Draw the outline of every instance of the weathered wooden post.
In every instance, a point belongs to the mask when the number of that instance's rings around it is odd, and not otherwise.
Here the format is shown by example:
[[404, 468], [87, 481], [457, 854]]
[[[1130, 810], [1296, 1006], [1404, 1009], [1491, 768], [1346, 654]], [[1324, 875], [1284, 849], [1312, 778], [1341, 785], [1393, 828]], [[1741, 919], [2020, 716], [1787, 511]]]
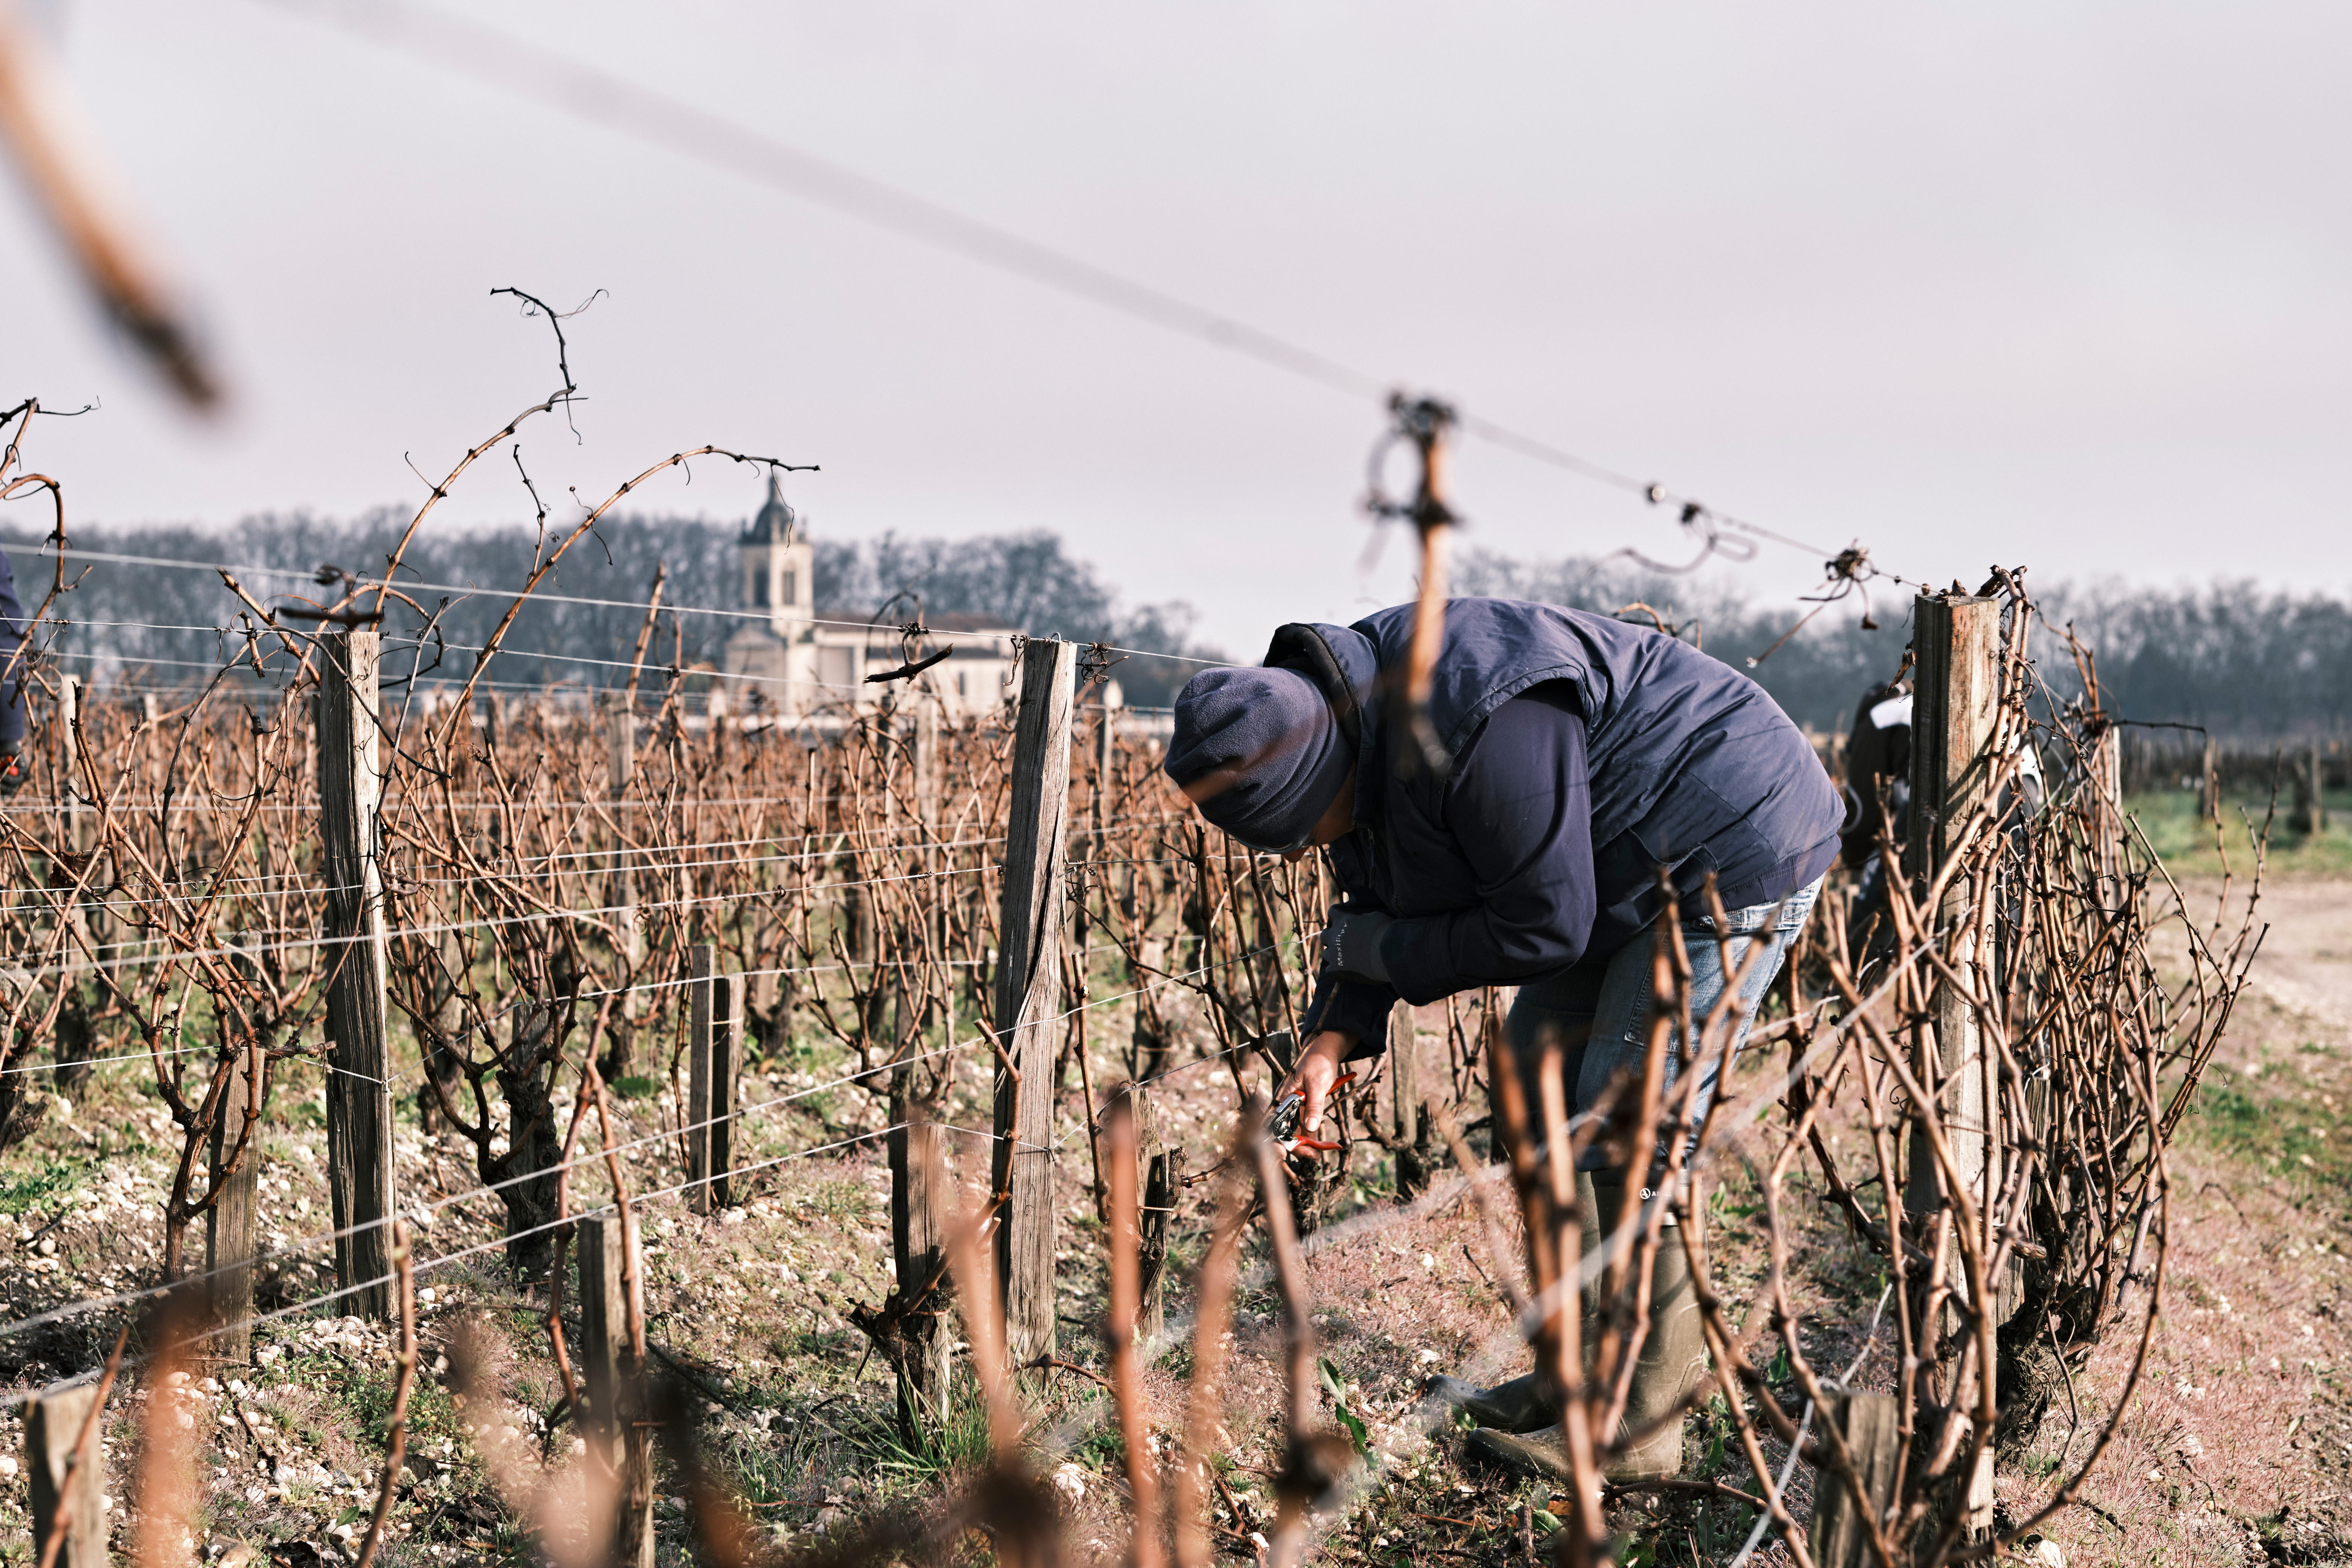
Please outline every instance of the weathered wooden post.
[[78, 851], [85, 847], [86, 801], [79, 774], [81, 703], [85, 683], [79, 676], [66, 674], [59, 677], [58, 752], [58, 798], [65, 816], [65, 840], [68, 847]]
[[1833, 1465], [1825, 1462], [1816, 1465], [1816, 1508], [1809, 1537], [1812, 1557], [1819, 1568], [1860, 1568], [1877, 1563], [1864, 1515], [1884, 1521], [1891, 1503], [1902, 1449], [1901, 1414], [1897, 1400], [1879, 1394], [1846, 1394], [1815, 1415], [1825, 1426], [1833, 1424], [1843, 1439], [1864, 1489], [1858, 1499]]
[[1427, 1191], [1430, 1171], [1428, 1122], [1419, 1085], [1418, 1024], [1412, 1005], [1400, 1000], [1392, 1009], [1388, 1028], [1392, 1099], [1392, 1137], [1396, 1197], [1402, 1202]]
[[1010, 1363], [1018, 1369], [1054, 1353], [1055, 1346], [1052, 1094], [1061, 1001], [1061, 949], [1066, 915], [1066, 876], [1070, 747], [1077, 645], [1032, 638], [1024, 645], [1012, 770], [1000, 942], [995, 972], [994, 1033], [999, 1051], [995, 1076], [992, 1183], [996, 1203], [995, 1264], [1003, 1304]]
[[1139, 1171], [1142, 1154], [1133, 1099], [1126, 1093], [1115, 1093], [1102, 1119], [1102, 1140], [1107, 1156], [1110, 1239], [1109, 1308], [1104, 1343], [1118, 1406], [1120, 1433], [1127, 1454], [1129, 1496], [1134, 1524], [1128, 1561], [1137, 1568], [1160, 1568], [1166, 1558], [1159, 1537], [1156, 1488], [1160, 1467], [1151, 1451], [1139, 1390], [1139, 1344], [1149, 1342], [1141, 1325], [1143, 1315]]
[[1148, 1346], [1159, 1341], [1165, 1333], [1165, 1288], [1170, 1224], [1177, 1191], [1181, 1155], [1168, 1147], [1160, 1127], [1154, 1094], [1148, 1087], [1136, 1087], [1129, 1092], [1134, 1110], [1141, 1195], [1139, 1249], [1141, 1307], [1137, 1329], [1140, 1342]]
[[590, 1417], [585, 1434], [620, 1479], [615, 1521], [615, 1561], [625, 1568], [651, 1568], [655, 1561], [651, 1432], [640, 1419], [644, 1407], [642, 1356], [632, 1342], [629, 1305], [639, 1278], [634, 1230], [619, 1214], [593, 1215], [577, 1221], [584, 1364], [583, 1371]]
[[209, 1342], [209, 1356], [229, 1365], [242, 1364], [250, 1358], [253, 1299], [254, 1213], [261, 1145], [260, 1126], [266, 1090], [266, 1058], [257, 1039], [240, 1050], [228, 1068], [229, 1079], [212, 1129], [210, 1158], [216, 1172], [244, 1141], [246, 1147], [238, 1170], [226, 1181], [221, 1196], [207, 1212], [207, 1291], [209, 1323], [214, 1331]]
[[[1911, 804], [1905, 871], [1922, 892], [1959, 847], [1956, 837], [1969, 816], [1986, 799], [1995, 763], [1992, 746], [1998, 714], [2000, 606], [1995, 598], [1931, 594], [1916, 601], [1913, 641], [1916, 676], [1912, 748]], [[1954, 876], [1929, 917], [1948, 963], [1970, 986], [1935, 984], [1927, 1018], [1916, 1027], [1915, 1071], [1923, 1084], [1936, 1085], [1936, 1099], [1960, 1184], [1967, 1189], [1983, 1233], [1977, 1243], [1988, 1257], [1999, 1243], [1988, 1198], [2001, 1189], [2001, 1142], [1997, 1134], [1998, 1052], [1989, 1052], [1968, 990], [1982, 988], [1992, 955], [1979, 952], [1970, 915], [1977, 891], [1969, 876]], [[1958, 1221], [1922, 1124], [1914, 1123], [1905, 1205], [1923, 1219], [1922, 1236], [1930, 1235], [1944, 1214]], [[1964, 1499], [1972, 1532], [1990, 1526], [1992, 1504], [1991, 1448], [1985, 1447]], [[1958, 1355], [1941, 1362], [1932, 1398], [1959, 1415], [1976, 1403], [1955, 1386]], [[2112, 729], [2092, 785], [2110, 804], [2116, 799]], [[1955, 1320], [1948, 1313], [1928, 1323], [1924, 1311], [1933, 1282], [1919, 1282], [1921, 1333], [1943, 1342]]]
[[716, 946], [698, 943], [690, 954], [688, 1059], [688, 1096], [686, 1114], [690, 1207], [698, 1214], [709, 1214], [731, 1203], [732, 1136], [741, 1059], [742, 988], [740, 977], [721, 973]]
[[372, 628], [353, 628], [320, 637], [324, 666], [317, 701], [320, 825], [329, 963], [327, 1025], [331, 1045], [327, 1090], [327, 1124], [338, 1282], [359, 1314], [385, 1318], [393, 1312], [392, 1262], [388, 1221], [395, 1210], [391, 1073], [386, 1012], [386, 954], [378, 834], [382, 778], [378, 764], [380, 633]]
[[2324, 742], [2314, 738], [2301, 766], [2296, 771], [2294, 784], [2294, 829], [2305, 835], [2324, 834], [2326, 829], [2326, 815], [2324, 799], [2325, 768]]
[[2111, 910], [2119, 908], [2124, 892], [2125, 824], [2122, 806], [2121, 731], [2111, 722], [2093, 734], [2088, 763], [2091, 789], [2085, 816], [2097, 870], [2097, 894], [2101, 906]]
[[104, 1568], [108, 1562], [108, 1536], [102, 1496], [103, 1472], [100, 1435], [93, 1433], [87, 1464], [76, 1464], [81, 1434], [95, 1409], [98, 1388], [86, 1384], [44, 1394], [26, 1404], [25, 1416], [26, 1459], [30, 1479], [33, 1560], [37, 1561], [61, 1500], [66, 1500], [64, 1541], [55, 1562], [58, 1568]]
[[[635, 718], [633, 692], [607, 694], [607, 796], [614, 805], [614, 821], [621, 835], [626, 834], [625, 797], [633, 782]], [[623, 957], [633, 981], [644, 952], [637, 916], [635, 877], [626, 849], [615, 844], [607, 898]], [[642, 1016], [642, 997], [633, 986], [621, 999], [622, 1017], [633, 1022]]]
[[1095, 846], [1088, 858], [1102, 858], [1109, 826], [1117, 762], [1116, 723], [1118, 703], [1107, 679], [1102, 685], [1102, 700], [1096, 738], [1096, 784], [1092, 812]]
[[[953, 1339], [947, 1316], [951, 1307], [943, 1276], [948, 1267], [944, 1225], [949, 1200], [943, 1137], [933, 1122], [954, 1068], [952, 1057], [898, 1065], [891, 1073], [888, 1152], [893, 1184], [892, 1235], [898, 1293], [903, 1306], [902, 1332], [909, 1344], [898, 1372], [900, 1425], [908, 1440], [936, 1426], [950, 1395]], [[937, 838], [939, 798], [939, 700], [926, 690], [917, 709], [913, 743], [914, 792], [921, 868], [928, 875], [940, 869]], [[954, 1046], [954, 980], [949, 973], [936, 984], [944, 1020], [940, 1047]], [[923, 918], [937, 924], [929, 938], [945, 957], [948, 915], [943, 901]], [[908, 1047], [918, 1056], [929, 1049], [924, 1033], [918, 1030]], [[927, 897], [936, 897], [937, 882], [926, 881]]]
[[2209, 734], [2204, 741], [2200, 784], [2199, 816], [2202, 822], [2219, 822], [2221, 815], [2218, 744]]
[[418, 1092], [420, 1131], [429, 1138], [441, 1131], [441, 1101], [445, 1094], [454, 1102], [463, 1078], [455, 1051], [450, 1047], [466, 1026], [463, 997], [467, 964], [463, 937], [451, 915], [452, 901], [435, 896], [425, 903], [436, 922], [447, 928], [437, 933], [435, 943], [444, 973], [432, 983], [436, 1002], [433, 1025], [443, 1043], [425, 1042], [423, 1065], [425, 1077]]

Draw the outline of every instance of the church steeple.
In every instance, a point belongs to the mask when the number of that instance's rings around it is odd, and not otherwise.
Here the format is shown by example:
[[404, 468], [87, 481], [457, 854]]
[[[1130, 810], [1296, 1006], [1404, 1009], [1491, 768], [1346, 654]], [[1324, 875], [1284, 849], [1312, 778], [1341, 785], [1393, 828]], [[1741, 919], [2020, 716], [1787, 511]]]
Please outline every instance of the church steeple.
[[806, 636], [813, 607], [813, 546], [803, 535], [803, 519], [782, 498], [778, 478], [771, 472], [764, 504], [739, 538], [744, 577], [744, 608], [769, 611], [773, 633], [789, 639]]
[[769, 474], [765, 503], [740, 538], [742, 544], [775, 542], [789, 545], [796, 542], [800, 522], [799, 514], [782, 498], [778, 476], [772, 471]]

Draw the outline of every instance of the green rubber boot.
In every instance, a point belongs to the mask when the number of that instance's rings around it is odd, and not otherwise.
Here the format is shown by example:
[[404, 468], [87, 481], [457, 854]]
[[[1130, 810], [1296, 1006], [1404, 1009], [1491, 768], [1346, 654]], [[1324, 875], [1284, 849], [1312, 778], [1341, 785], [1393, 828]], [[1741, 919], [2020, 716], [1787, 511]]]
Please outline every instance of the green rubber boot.
[[1466, 1454], [1517, 1474], [1566, 1483], [1571, 1479], [1572, 1474], [1559, 1426], [1555, 1425], [1529, 1433], [1513, 1434], [1483, 1427], [1470, 1434], [1465, 1444]]
[[[1620, 1437], [1657, 1426], [1709, 1372], [1709, 1361], [1701, 1318], [1690, 1276], [1687, 1255], [1669, 1226], [1653, 1265], [1649, 1325], [1635, 1367]], [[1680, 1473], [1683, 1461], [1683, 1423], [1675, 1419], [1603, 1466], [1608, 1479], [1622, 1481], [1668, 1479]], [[1593, 1192], [1606, 1224], [1613, 1225], [1625, 1194], [1622, 1179], [1605, 1173], [1595, 1182]], [[1587, 1249], [1598, 1246], [1598, 1234], [1588, 1228]], [[1588, 1294], [1585, 1323], [1593, 1323], [1592, 1300]]]
[[1528, 1373], [1486, 1389], [1449, 1376], [1430, 1377], [1423, 1386], [1423, 1396], [1468, 1414], [1482, 1428], [1510, 1434], [1528, 1433], [1557, 1423], [1557, 1411], [1540, 1397], [1537, 1375]]
[[[1447, 1376], [1430, 1377], [1423, 1385], [1423, 1395], [1470, 1414], [1482, 1430], [1515, 1436], [1538, 1434], [1544, 1428], [1556, 1428], [1559, 1410], [1542, 1396], [1538, 1377], [1532, 1373], [1486, 1389]], [[1593, 1194], [1590, 1174], [1579, 1173], [1578, 1190], [1584, 1224], [1583, 1247], [1588, 1251], [1597, 1244]], [[1590, 1321], [1591, 1296], [1589, 1290], [1580, 1297], [1586, 1320]]]

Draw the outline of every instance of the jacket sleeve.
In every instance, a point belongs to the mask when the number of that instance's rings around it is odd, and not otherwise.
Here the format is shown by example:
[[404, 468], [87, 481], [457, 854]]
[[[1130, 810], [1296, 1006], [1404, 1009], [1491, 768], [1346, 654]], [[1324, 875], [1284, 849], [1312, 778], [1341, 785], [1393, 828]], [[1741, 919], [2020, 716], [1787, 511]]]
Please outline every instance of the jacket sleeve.
[[13, 755], [20, 749], [27, 729], [23, 692], [23, 669], [19, 651], [25, 640], [24, 612], [17, 595], [13, 571], [5, 552], [0, 552], [0, 754]]
[[1328, 973], [1318, 976], [1316, 993], [1303, 1027], [1308, 1040], [1325, 1030], [1337, 1030], [1350, 1037], [1352, 1043], [1344, 1059], [1351, 1061], [1381, 1054], [1387, 1047], [1389, 1019], [1399, 994], [1392, 985], [1339, 979]]
[[1424, 1003], [1478, 985], [1510, 984], [1570, 965], [1582, 956], [1591, 939], [1597, 907], [1584, 721], [1571, 701], [1537, 691], [1503, 703], [1457, 761], [1444, 802], [1444, 820], [1477, 879], [1477, 901], [1470, 908], [1397, 921], [1384, 935], [1381, 950], [1397, 993], [1409, 1002]]
[[[1353, 1042], [1346, 1058], [1350, 1061], [1379, 1054], [1386, 1048], [1388, 1021], [1398, 996], [1393, 985], [1340, 979], [1326, 970], [1318, 973], [1313, 997], [1300, 1026], [1307, 1042], [1327, 1029], [1347, 1034]], [[1370, 889], [1370, 879], [1364, 874], [1359, 845], [1344, 839], [1324, 851], [1336, 882], [1346, 897], [1345, 908], [1353, 911], [1387, 912], [1386, 903]]]

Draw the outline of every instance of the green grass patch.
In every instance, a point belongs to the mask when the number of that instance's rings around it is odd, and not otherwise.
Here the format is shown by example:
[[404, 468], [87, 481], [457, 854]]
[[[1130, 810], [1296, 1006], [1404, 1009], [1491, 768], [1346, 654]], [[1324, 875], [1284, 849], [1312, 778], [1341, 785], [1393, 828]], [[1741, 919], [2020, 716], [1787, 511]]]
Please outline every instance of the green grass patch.
[[820, 1215], [840, 1221], [863, 1221], [876, 1207], [876, 1194], [865, 1182], [853, 1178], [835, 1178], [821, 1183], [811, 1195], [810, 1205]]
[[86, 1184], [94, 1165], [87, 1160], [60, 1160], [16, 1178], [0, 1179], [0, 1213], [18, 1217], [34, 1209], [48, 1209], [71, 1199]]
[[992, 1460], [992, 1449], [984, 1404], [968, 1378], [954, 1378], [944, 1412], [919, 1431], [913, 1444], [907, 1441], [894, 1420], [869, 1416], [840, 1430], [874, 1467], [888, 1489], [902, 1488], [909, 1494], [929, 1494], [945, 1479], [981, 1468]]
[[2321, 1101], [2304, 1099], [2302, 1091], [2285, 1085], [2273, 1091], [2261, 1076], [2210, 1073], [2196, 1090], [2195, 1114], [2183, 1122], [2184, 1134], [2210, 1149], [2253, 1165], [2267, 1174], [2339, 1184], [2352, 1176], [2352, 1142], [2333, 1136], [2336, 1118]]
[[[2271, 804], [2267, 792], [2226, 796], [2219, 846], [2213, 824], [2199, 821], [2193, 791], [2166, 791], [2128, 796], [2125, 805], [2173, 876], [2218, 876], [2223, 869], [2224, 849], [2230, 871], [2243, 877], [2254, 865], [2253, 834], [2260, 831]], [[2352, 797], [2331, 792], [2326, 802], [2332, 824], [2320, 835], [2301, 835], [2291, 829], [2292, 798], [2283, 790], [2263, 856], [2265, 873], [2335, 876], [2352, 874]]]

